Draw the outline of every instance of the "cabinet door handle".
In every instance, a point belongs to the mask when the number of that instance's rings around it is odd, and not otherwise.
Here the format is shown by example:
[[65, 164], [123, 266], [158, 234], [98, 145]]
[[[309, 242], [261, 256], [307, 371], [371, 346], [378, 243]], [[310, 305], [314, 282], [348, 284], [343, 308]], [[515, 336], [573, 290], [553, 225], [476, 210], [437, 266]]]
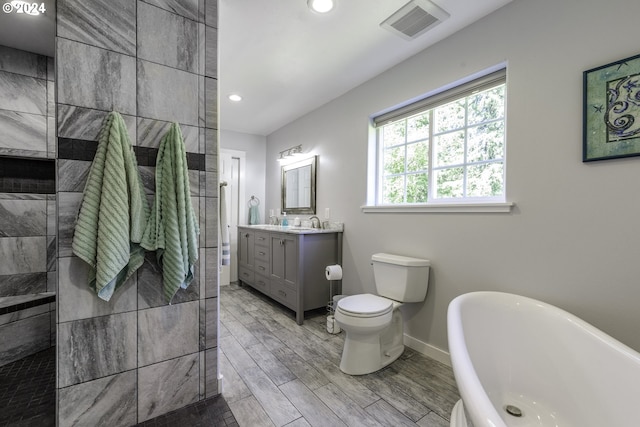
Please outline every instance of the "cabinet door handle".
[[259, 251], [259, 255], [265, 255], [266, 253], [262, 251]]
[[263, 237], [258, 237], [258, 240], [260, 240], [264, 241], [266, 239]]
[[249, 273], [245, 272], [243, 272], [243, 274], [245, 277], [249, 276]]
[[284, 296], [285, 298], [287, 294], [285, 294], [287, 293], [281, 290], [278, 290], [278, 293]]
[[261, 280], [260, 280], [256, 282], [258, 283], [257, 284], [261, 286], [265, 286], [265, 282]]
[[267, 269], [263, 266], [258, 266], [258, 267], [260, 270], [264, 271]]
[[284, 245], [284, 241], [285, 240], [281, 239], [280, 238], [279, 243], [282, 247]]
[[249, 236], [249, 233], [245, 233], [244, 236], [246, 238], [250, 237]]

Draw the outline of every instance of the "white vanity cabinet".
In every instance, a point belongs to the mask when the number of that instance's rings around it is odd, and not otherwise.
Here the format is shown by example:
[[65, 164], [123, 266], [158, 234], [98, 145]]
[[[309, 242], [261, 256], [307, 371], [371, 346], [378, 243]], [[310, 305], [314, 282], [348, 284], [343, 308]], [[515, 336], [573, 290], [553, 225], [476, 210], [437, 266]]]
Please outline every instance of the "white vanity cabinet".
[[[274, 227], [270, 230], [253, 226], [238, 226], [239, 276], [241, 283], [249, 285], [294, 311], [297, 323], [302, 325], [304, 318], [304, 312], [310, 310], [326, 306], [330, 298], [329, 282], [325, 279], [325, 266], [341, 263], [342, 251], [342, 231], [285, 229]], [[339, 291], [341, 282], [333, 283], [334, 294]]]

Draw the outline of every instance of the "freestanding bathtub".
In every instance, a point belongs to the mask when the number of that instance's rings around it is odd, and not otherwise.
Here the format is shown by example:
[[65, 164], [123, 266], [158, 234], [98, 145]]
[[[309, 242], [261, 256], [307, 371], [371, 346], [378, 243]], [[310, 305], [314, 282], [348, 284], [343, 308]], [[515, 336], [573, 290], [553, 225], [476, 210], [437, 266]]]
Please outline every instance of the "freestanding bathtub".
[[451, 427], [553, 426], [564, 427], [615, 427], [640, 426], [640, 354], [575, 316], [554, 306], [530, 298], [499, 292], [473, 292], [456, 297], [448, 307], [448, 339], [453, 369], [461, 398], [452, 410]]

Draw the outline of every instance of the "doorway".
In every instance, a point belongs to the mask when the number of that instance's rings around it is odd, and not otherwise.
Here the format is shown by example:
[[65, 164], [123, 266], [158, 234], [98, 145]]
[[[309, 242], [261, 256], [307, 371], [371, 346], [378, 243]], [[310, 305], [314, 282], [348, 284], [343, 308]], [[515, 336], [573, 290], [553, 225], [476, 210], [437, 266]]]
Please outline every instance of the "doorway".
[[225, 265], [221, 267], [220, 276], [220, 285], [224, 286], [237, 281], [237, 248], [238, 244], [237, 237], [238, 232], [237, 227], [240, 223], [240, 219], [246, 217], [246, 209], [245, 204], [239, 201], [245, 200], [244, 175], [246, 157], [246, 153], [242, 151], [226, 149], [220, 148], [219, 183], [226, 182], [227, 186], [221, 186], [220, 191], [226, 191], [226, 198], [227, 216], [229, 224], [231, 259], [230, 265]]

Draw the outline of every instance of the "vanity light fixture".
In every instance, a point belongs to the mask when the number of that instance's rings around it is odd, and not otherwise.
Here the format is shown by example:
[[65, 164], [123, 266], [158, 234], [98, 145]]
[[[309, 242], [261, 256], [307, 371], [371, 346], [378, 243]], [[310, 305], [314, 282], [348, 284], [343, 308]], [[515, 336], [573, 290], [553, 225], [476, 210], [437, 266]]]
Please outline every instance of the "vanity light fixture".
[[302, 149], [301, 145], [298, 145], [287, 149], [280, 152], [279, 153], [278, 161], [283, 161], [299, 155], [302, 154]]
[[234, 102], [238, 102], [242, 100], [243, 99], [242, 96], [241, 96], [237, 94], [232, 94], [228, 96], [229, 100], [233, 101]]
[[319, 13], [324, 13], [328, 12], [334, 8], [335, 4], [334, 0], [307, 0], [308, 6], [312, 11]]

